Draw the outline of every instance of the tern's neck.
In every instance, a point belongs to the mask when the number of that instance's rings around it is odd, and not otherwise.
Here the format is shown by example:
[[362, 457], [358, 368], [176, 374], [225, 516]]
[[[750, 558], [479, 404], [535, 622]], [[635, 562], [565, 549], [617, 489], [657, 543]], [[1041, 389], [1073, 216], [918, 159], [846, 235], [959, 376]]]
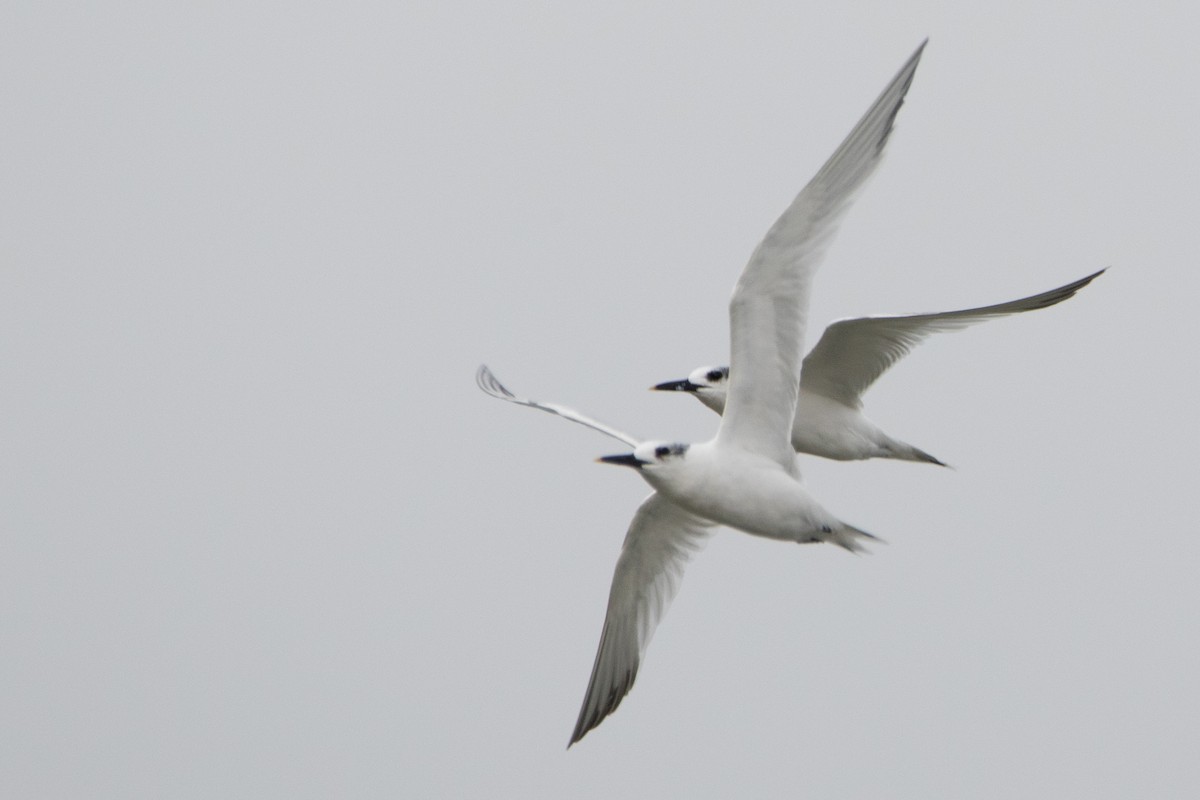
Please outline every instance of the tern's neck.
[[694, 395], [703, 405], [719, 414], [723, 413], [725, 406], [725, 395], [712, 392], [696, 392]]

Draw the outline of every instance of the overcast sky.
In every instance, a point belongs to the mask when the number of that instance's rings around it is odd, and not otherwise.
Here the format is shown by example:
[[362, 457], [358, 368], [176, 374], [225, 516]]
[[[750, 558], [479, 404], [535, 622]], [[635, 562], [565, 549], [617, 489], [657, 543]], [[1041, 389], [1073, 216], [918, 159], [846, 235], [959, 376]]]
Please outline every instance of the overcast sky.
[[[571, 797], [835, 798], [1190, 797], [1200, 792], [1200, 539], [1196, 519], [1199, 190], [1198, 14], [1193, 3], [937, 3], [400, 3], [8, 4], [0, 42], [0, 796], [19, 798]], [[810, 491], [837, 516], [888, 540], [867, 557], [721, 532], [694, 562], [623, 707], [570, 751], [565, 750], [592, 664], [613, 567], [629, 518], [648, 488], [631, 472], [593, 463], [621, 446], [588, 430], [484, 397], [471, 376], [484, 361], [515, 391], [570, 404], [639, 436], [696, 442], [711, 437], [718, 419], [688, 397], [649, 394], [646, 387], [728, 358], [728, 292], [758, 239], [924, 37], [931, 37], [883, 165], [852, 211], [815, 283], [810, 344], [833, 318], [870, 313], [946, 310], [1013, 299], [1112, 267], [1064, 305], [929, 340], [867, 394], [867, 412], [890, 432], [955, 465], [802, 461]]]

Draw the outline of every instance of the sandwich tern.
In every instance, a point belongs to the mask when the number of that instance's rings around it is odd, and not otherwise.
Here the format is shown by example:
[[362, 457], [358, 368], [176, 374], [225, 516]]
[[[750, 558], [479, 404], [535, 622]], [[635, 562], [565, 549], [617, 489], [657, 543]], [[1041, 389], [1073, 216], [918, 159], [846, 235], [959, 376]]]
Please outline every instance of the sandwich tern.
[[632, 467], [655, 489], [634, 514], [615, 569], [605, 619], [593, 669], [569, 747], [614, 711], [631, 687], [654, 630], [673, 597], [689, 554], [704, 544], [714, 525], [722, 524], [758, 536], [801, 543], [826, 541], [857, 552], [863, 539], [875, 537], [838, 519], [819, 505], [802, 486], [790, 435], [796, 405], [809, 294], [813, 275], [855, 193], [876, 169], [925, 46], [923, 41], [829, 159], [770, 228], [741, 273], [730, 302], [731, 374], [725, 408], [714, 439], [694, 445], [637, 439], [566, 407], [513, 396], [484, 365], [476, 373], [480, 388], [495, 397], [546, 411], [595, 429], [629, 445], [632, 452], [600, 458], [602, 462]]
[[[861, 397], [883, 373], [932, 333], [954, 331], [998, 317], [1050, 307], [1071, 297], [1105, 271], [1101, 270], [1081, 279], [1043, 293], [995, 305], [947, 312], [889, 316], [873, 316], [838, 320], [827, 327], [817, 344], [803, 360], [791, 436], [792, 447], [798, 452], [839, 460], [886, 458], [932, 463], [946, 467], [945, 463], [917, 447], [891, 437], [865, 416]], [[685, 379], [656, 384], [655, 390], [688, 392], [719, 415], [725, 409], [730, 373], [729, 366], [699, 367]]]

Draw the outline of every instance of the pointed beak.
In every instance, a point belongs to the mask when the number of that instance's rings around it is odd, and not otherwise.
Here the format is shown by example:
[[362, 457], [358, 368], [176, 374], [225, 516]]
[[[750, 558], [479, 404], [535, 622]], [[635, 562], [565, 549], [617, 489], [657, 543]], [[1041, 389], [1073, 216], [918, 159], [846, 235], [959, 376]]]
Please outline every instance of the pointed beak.
[[650, 389], [658, 391], [677, 391], [694, 392], [703, 387], [686, 379], [681, 380], [669, 381], [655, 385]]
[[606, 456], [597, 459], [597, 463], [604, 463], [632, 467], [639, 470], [645, 462], [640, 461], [632, 452], [627, 454]]

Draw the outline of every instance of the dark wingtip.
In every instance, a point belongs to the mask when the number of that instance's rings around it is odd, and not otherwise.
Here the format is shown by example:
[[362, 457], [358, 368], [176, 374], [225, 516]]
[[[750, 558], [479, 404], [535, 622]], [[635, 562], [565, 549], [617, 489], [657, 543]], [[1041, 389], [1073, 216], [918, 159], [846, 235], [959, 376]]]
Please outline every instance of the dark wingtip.
[[599, 724], [599, 720], [587, 725], [582, 717], [577, 723], [566, 748], [568, 750], [574, 745], [582, 740], [587, 734], [591, 730]]
[[925, 46], [930, 43], [927, 35], [907, 59], [904, 66], [900, 68], [900, 74], [908, 73], [900, 92], [900, 96], [888, 117], [888, 123], [876, 147], [877, 154], [881, 154], [892, 134], [896, 119], [905, 103], [905, 99], [908, 95], [908, 89], [912, 87], [913, 78], [917, 78], [917, 66], [920, 62], [920, 57], [925, 51]]
[[485, 364], [481, 364], [478, 368], [475, 376], [477, 386], [484, 392], [495, 397], [500, 397], [511, 398], [515, 396], [505, 387], [499, 381], [496, 377]]
[[1071, 283], [1065, 285], [1056, 290], [1048, 291], [1038, 308], [1045, 308], [1055, 305], [1073, 297], [1082, 289], [1087, 286], [1106, 271], [1108, 266]]
[[581, 711], [581, 712], [566, 748], [568, 750], [575, 744], [582, 740], [593, 728], [597, 727], [600, 723], [611, 711], [611, 709], [607, 711], [599, 713], [593, 712], [590, 716]]

